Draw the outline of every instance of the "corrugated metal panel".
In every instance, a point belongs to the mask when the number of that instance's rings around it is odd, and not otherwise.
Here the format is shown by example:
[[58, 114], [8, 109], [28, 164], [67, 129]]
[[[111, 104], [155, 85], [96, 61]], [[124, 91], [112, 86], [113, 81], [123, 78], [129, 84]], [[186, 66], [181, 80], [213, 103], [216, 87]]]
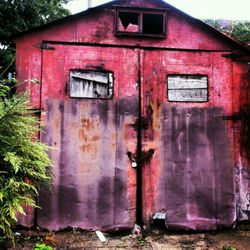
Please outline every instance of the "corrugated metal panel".
[[[227, 124], [222, 118], [228, 111], [227, 101], [232, 92], [226, 86], [232, 82], [226, 80], [228, 76], [221, 73], [218, 79], [215, 68], [216, 61], [213, 65], [213, 53], [202, 53], [204, 57], [204, 64], [200, 54], [189, 52], [185, 58], [182, 52], [145, 52], [144, 76], [143, 111], [147, 120], [151, 120], [151, 125], [144, 130], [143, 143], [145, 150], [152, 147], [155, 151], [152, 160], [145, 165], [143, 172], [144, 206], [143, 212], [146, 222], [154, 214], [161, 211], [166, 212], [166, 223], [169, 228], [179, 229], [212, 230], [222, 227], [230, 226], [235, 222], [234, 177], [233, 149]], [[200, 104], [196, 98], [189, 99], [190, 103], [180, 102], [183, 98], [175, 100], [177, 102], [168, 102], [167, 88], [188, 88], [197, 87], [207, 87], [210, 95], [209, 101]], [[224, 61], [225, 72], [230, 71], [230, 63]], [[192, 75], [190, 79], [178, 76], [183, 74]], [[220, 103], [214, 100], [218, 95], [222, 98]], [[181, 59], [183, 63], [177, 65], [173, 63]], [[206, 64], [207, 60], [211, 60], [212, 64]], [[195, 74], [198, 81], [193, 82]], [[170, 84], [165, 81], [170, 78]]]
[[[53, 172], [54, 172], [53, 193], [44, 192], [40, 194], [39, 205], [43, 208], [38, 211], [38, 225], [43, 228], [54, 230], [70, 227], [79, 227], [85, 229], [126, 227], [133, 227], [135, 220], [135, 170], [130, 167], [130, 163], [126, 152], [135, 150], [137, 142], [136, 132], [133, 126], [138, 116], [138, 96], [135, 84], [132, 88], [131, 83], [136, 83], [137, 79], [138, 66], [131, 67], [137, 60], [137, 54], [130, 50], [118, 51], [117, 49], [89, 48], [82, 46], [72, 48], [68, 46], [55, 46], [55, 51], [45, 51], [43, 59], [44, 63], [42, 88], [43, 88], [45, 134], [43, 134], [43, 140], [53, 147], [50, 152], [51, 157], [54, 163]], [[70, 76], [70, 70], [76, 68], [84, 70], [94, 66], [97, 73], [100, 60], [102, 64], [102, 71], [112, 71], [116, 78], [114, 84], [115, 94], [111, 100], [85, 99], [72, 99], [64, 90]], [[67, 55], [67, 61], [59, 65], [54, 62]], [[120, 69], [129, 67], [125, 78], [121, 73]], [[80, 60], [76, 60], [78, 54], [82, 54]], [[47, 88], [51, 83], [54, 88]], [[71, 49], [75, 51], [68, 56]], [[130, 84], [128, 92], [126, 84]], [[97, 53], [101, 50], [101, 54]]]

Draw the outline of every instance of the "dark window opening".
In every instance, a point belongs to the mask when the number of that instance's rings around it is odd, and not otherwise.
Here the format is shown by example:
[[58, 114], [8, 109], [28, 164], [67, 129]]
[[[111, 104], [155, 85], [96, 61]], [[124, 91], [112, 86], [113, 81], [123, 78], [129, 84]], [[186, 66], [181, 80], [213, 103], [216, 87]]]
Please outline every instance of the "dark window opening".
[[113, 74], [109, 72], [86, 71], [84, 70], [70, 70], [70, 97], [81, 98], [90, 98], [103, 99], [112, 98], [113, 92]]
[[118, 30], [124, 32], [139, 32], [139, 13], [119, 12], [119, 17]]
[[162, 14], [148, 14], [144, 13], [143, 16], [143, 33], [146, 34], [162, 34], [164, 33], [164, 29], [163, 22], [164, 19]]
[[161, 38], [165, 37], [165, 33], [166, 27], [165, 23], [166, 21], [166, 12], [163, 10], [147, 9], [125, 8], [119, 7], [116, 11], [116, 34], [119, 35], [145, 36], [150, 37], [156, 37]]

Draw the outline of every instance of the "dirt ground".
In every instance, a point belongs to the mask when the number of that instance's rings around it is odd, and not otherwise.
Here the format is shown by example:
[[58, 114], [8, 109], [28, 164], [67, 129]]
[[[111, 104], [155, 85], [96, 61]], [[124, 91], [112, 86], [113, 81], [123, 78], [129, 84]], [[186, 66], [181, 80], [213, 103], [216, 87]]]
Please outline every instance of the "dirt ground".
[[[88, 232], [75, 229], [59, 232], [49, 232], [29, 230], [18, 230], [16, 234], [16, 247], [8, 247], [5, 249], [18, 250], [26, 250], [35, 249], [36, 244], [44, 244], [47, 246], [51, 246], [53, 250], [62, 250], [66, 249], [83, 250], [83, 249], [90, 250], [118, 249], [119, 250], [127, 249], [178, 250], [202, 250], [206, 249], [213, 250], [250, 250], [250, 224], [242, 224], [231, 230], [213, 232], [193, 233], [182, 232], [182, 233], [171, 232], [164, 230], [154, 229], [143, 237], [137, 237], [129, 232], [105, 233], [106, 241], [102, 243], [98, 238], [94, 232]], [[39, 250], [49, 250], [49, 248], [43, 248], [40, 246]]]

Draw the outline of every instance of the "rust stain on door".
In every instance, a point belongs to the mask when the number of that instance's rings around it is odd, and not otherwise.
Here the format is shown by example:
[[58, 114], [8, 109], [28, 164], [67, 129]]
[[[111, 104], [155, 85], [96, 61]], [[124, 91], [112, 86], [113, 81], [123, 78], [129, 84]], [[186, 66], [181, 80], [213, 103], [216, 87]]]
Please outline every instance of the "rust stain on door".
[[[118, 49], [103, 49], [100, 58], [98, 55], [99, 47], [96, 52], [96, 62], [106, 59], [104, 67], [107, 73], [111, 70], [116, 76], [116, 92], [112, 99], [95, 96], [91, 99], [79, 98], [75, 99], [67, 97], [62, 91], [67, 83], [70, 76], [61, 74], [61, 68], [51, 63], [51, 57], [60, 58], [71, 48], [66, 46], [55, 46], [55, 50], [51, 53], [46, 51], [44, 55], [45, 69], [49, 68], [54, 71], [54, 79], [53, 84], [58, 87], [54, 90], [61, 95], [54, 99], [54, 93], [46, 92], [43, 104], [45, 112], [45, 133], [43, 137], [50, 145], [57, 145], [57, 150], [51, 149], [51, 157], [54, 161], [54, 172], [53, 194], [41, 193], [39, 203], [44, 208], [38, 212], [38, 223], [40, 227], [56, 230], [70, 226], [88, 229], [121, 227], [122, 228], [132, 227], [135, 220], [135, 192], [136, 188], [135, 181], [135, 171], [131, 169], [129, 160], [127, 156], [127, 151], [136, 149], [137, 140], [132, 125], [138, 117], [138, 97], [136, 88], [131, 92], [127, 91], [126, 86], [119, 83], [124, 79], [120, 77], [120, 73], [114, 65], [120, 64], [124, 66], [131, 63], [137, 55], [131, 50], [125, 50], [127, 58], [108, 60], [110, 53], [116, 53]], [[81, 61], [77, 63], [73, 60], [76, 54], [72, 53], [72, 62], [67, 64], [68, 70], [85, 67], [88, 63], [89, 53], [85, 54]], [[137, 80], [137, 65], [127, 75], [129, 82]], [[84, 47], [75, 47], [74, 51], [78, 50], [90, 50]], [[93, 78], [93, 74], [84, 77]], [[61, 67], [66, 67], [62, 63]], [[44, 82], [48, 81], [45, 77]]]

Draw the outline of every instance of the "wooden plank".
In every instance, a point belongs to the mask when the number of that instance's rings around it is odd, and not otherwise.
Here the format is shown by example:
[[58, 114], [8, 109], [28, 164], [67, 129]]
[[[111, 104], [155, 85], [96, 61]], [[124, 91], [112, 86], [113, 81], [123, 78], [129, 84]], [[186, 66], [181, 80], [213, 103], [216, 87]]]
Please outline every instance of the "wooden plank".
[[175, 75], [171, 76], [168, 76], [167, 80], [168, 82], [168, 100], [170, 101], [187, 102], [203, 102], [208, 100], [208, 81], [207, 76], [193, 75]]
[[70, 85], [70, 97], [87, 98], [107, 98], [108, 96], [108, 90], [107, 85], [101, 85], [95, 82], [86, 80], [80, 80], [75, 81], [72, 81]]
[[208, 100], [208, 93], [207, 89], [181, 89], [179, 90], [168, 90], [168, 100], [170, 101], [189, 102], [204, 102]]
[[108, 73], [100, 72], [85, 72], [76, 70], [72, 70], [70, 74], [71, 77], [74, 78], [85, 80], [94, 81], [96, 82], [108, 84], [109, 80], [109, 75]]
[[168, 89], [194, 89], [207, 88], [207, 84], [208, 80], [207, 81], [207, 76], [191, 76], [186, 75], [182, 76], [168, 76]]

